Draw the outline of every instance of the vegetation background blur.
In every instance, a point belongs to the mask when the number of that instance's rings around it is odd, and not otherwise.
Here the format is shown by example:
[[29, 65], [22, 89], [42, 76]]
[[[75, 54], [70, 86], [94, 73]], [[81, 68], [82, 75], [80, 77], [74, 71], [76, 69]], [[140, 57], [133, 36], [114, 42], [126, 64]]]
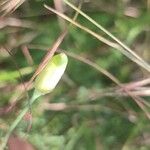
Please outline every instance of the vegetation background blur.
[[[115, 49], [102, 42], [75, 26], [69, 26], [68, 32], [59, 48], [67, 52], [69, 59], [69, 63], [66, 71], [62, 79], [53, 92], [42, 97], [32, 106], [32, 119], [30, 115], [24, 117], [13, 133], [14, 133], [9, 140], [8, 145], [9, 149], [13, 150], [13, 146], [18, 147], [21, 142], [25, 145], [21, 144], [22, 150], [26, 145], [26, 150], [32, 149], [39, 150], [99, 150], [150, 150], [150, 126], [149, 122], [150, 116], [150, 77], [149, 71], [147, 71]], [[68, 27], [68, 23], [42, 6], [46, 3], [49, 6], [61, 11], [72, 19], [76, 11], [60, 0], [34, 0], [30, 1], [24, 0], [0, 0], [0, 10], [1, 14], [0, 21], [0, 135], [1, 139], [7, 132], [11, 124], [27, 101], [27, 95], [22, 98], [18, 98], [21, 93], [27, 92], [24, 87], [28, 82], [48, 49], [52, 47], [54, 43], [66, 27]], [[132, 49], [147, 62], [150, 62], [150, 0], [94, 0], [85, 0], [82, 2], [77, 0], [72, 2], [76, 6], [81, 5], [81, 10], [91, 17]], [[100, 30], [82, 16], [78, 15], [76, 21], [92, 30], [107, 39], [111, 40], [111, 37]], [[102, 73], [101, 66], [104, 71], [108, 71], [113, 75], [130, 91], [129, 95], [118, 85]], [[32, 128], [27, 133], [27, 129], [30, 125], [30, 120], [32, 120]], [[33, 90], [32, 87], [28, 93], [30, 97]], [[138, 99], [131, 98], [132, 93]]]

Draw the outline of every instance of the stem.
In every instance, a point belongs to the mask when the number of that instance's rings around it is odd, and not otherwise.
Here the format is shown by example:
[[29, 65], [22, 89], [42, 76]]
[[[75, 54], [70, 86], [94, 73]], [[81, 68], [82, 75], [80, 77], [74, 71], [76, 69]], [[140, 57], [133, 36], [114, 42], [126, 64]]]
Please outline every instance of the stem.
[[[0, 148], [0, 150], [4, 150], [4, 149], [6, 146], [8, 140], [10, 136], [13, 131], [17, 126], [22, 119], [29, 109], [28, 105], [26, 103], [26, 105], [22, 111], [21, 111], [19, 115], [16, 119], [11, 125], [8, 132], [7, 133], [4, 138], [2, 144]], [[33, 93], [32, 97], [29, 99], [30, 103], [30, 104], [34, 104], [33, 103], [36, 99], [42, 95], [42, 94], [35, 90]]]

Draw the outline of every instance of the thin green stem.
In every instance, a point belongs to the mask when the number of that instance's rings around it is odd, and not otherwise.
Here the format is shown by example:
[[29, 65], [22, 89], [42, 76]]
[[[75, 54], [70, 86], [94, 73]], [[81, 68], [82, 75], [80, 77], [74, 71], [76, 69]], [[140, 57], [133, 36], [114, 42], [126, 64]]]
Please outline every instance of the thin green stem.
[[[27, 112], [28, 112], [29, 108], [27, 103], [26, 105], [22, 111], [21, 111], [19, 115], [16, 119], [11, 125], [8, 132], [7, 133], [4, 138], [2, 144], [0, 148], [0, 150], [4, 150], [6, 146], [8, 140], [10, 136], [13, 131], [17, 126], [24, 116]], [[42, 94], [35, 90], [30, 100], [28, 101], [30, 101], [30, 105], [32, 105], [36, 99], [42, 95]]]

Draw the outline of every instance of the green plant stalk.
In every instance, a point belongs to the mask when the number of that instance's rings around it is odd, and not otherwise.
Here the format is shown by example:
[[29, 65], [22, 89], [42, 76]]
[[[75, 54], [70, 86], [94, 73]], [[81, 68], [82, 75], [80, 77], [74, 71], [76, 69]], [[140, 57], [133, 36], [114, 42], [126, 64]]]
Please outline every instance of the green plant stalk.
[[[27, 112], [28, 112], [29, 108], [27, 103], [26, 105], [20, 113], [19, 115], [16, 119], [11, 125], [8, 132], [7, 133], [3, 140], [2, 144], [0, 148], [0, 150], [4, 150], [5, 146], [6, 148], [7, 142], [10, 136], [13, 131], [17, 126], [24, 116]], [[33, 92], [33, 94], [29, 101], [30, 101], [30, 105], [32, 105], [35, 101], [36, 99], [42, 95], [42, 93], [41, 93], [36, 90]]]

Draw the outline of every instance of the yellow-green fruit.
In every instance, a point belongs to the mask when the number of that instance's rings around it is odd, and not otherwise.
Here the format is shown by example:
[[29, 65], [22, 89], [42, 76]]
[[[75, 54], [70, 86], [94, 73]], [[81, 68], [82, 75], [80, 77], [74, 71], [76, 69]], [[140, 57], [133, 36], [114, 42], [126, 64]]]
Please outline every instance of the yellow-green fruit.
[[36, 90], [44, 94], [51, 92], [56, 86], [63, 74], [66, 68], [68, 61], [68, 59], [65, 53], [60, 53], [60, 54], [53, 56], [51, 60], [49, 61], [45, 67], [40, 73], [40, 74], [36, 77], [34, 86]]

